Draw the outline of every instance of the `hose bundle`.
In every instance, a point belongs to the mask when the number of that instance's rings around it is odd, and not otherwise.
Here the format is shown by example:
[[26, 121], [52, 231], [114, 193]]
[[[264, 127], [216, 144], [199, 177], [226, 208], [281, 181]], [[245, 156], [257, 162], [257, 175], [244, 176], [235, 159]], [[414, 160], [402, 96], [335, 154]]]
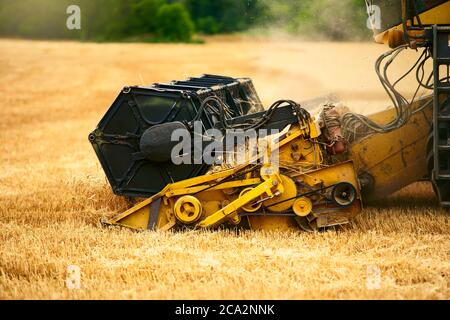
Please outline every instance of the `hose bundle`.
[[[425, 47], [422, 53], [410, 69], [393, 83], [389, 80], [387, 72], [389, 67], [392, 63], [402, 51], [409, 47], [405, 44], [383, 54], [376, 60], [375, 69], [378, 77], [383, 87], [389, 96], [392, 102], [396, 112], [395, 118], [391, 121], [385, 124], [379, 124], [363, 115], [349, 112], [344, 114], [341, 119], [343, 129], [345, 138], [350, 142], [355, 140], [359, 137], [374, 133], [385, 133], [399, 128], [406, 124], [411, 116], [416, 113], [421, 111], [429, 105], [431, 101], [412, 111], [412, 105], [415, 101], [419, 90], [422, 87], [426, 89], [431, 89], [434, 87], [429, 83], [432, 77], [432, 73], [424, 84], [423, 82], [425, 74], [425, 63], [430, 57], [429, 48]], [[402, 81], [410, 73], [416, 68], [416, 77], [418, 84], [413, 96], [409, 101], [396, 89], [396, 85]]]

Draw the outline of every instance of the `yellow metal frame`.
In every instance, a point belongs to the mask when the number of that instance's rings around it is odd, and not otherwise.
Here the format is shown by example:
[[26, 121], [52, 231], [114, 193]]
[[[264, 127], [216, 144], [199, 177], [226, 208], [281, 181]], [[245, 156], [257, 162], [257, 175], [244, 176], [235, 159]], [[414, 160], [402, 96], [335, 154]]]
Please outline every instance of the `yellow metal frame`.
[[[372, 176], [374, 185], [364, 194], [366, 200], [377, 199], [381, 199], [405, 186], [410, 184], [427, 176], [427, 145], [432, 126], [432, 95], [418, 100], [411, 105], [411, 110], [415, 110], [426, 104], [430, 105], [422, 111], [413, 115], [406, 124], [399, 128], [390, 132], [386, 133], [373, 134], [355, 143], [351, 146], [348, 154], [348, 158], [354, 161], [358, 176], [366, 173]], [[368, 116], [373, 120], [379, 123], [386, 123], [395, 117], [395, 111], [393, 108]]]
[[[437, 24], [441, 25], [450, 24], [450, 0], [434, 8], [419, 15], [421, 20], [422, 24], [428, 25]], [[378, 43], [383, 44], [395, 43], [397, 41], [393, 38], [397, 36], [396, 32], [403, 32], [403, 27], [401, 24], [374, 36], [374, 40]]]
[[[105, 222], [110, 225], [117, 225], [140, 230], [151, 228], [162, 230], [167, 230], [176, 225], [178, 220], [181, 224], [188, 225], [192, 224], [196, 228], [209, 228], [216, 227], [226, 222], [233, 224], [241, 224], [241, 214], [252, 214], [247, 207], [256, 204], [260, 206], [261, 202], [270, 211], [278, 212], [292, 209], [292, 205], [297, 194], [297, 188], [294, 180], [305, 183], [313, 187], [345, 181], [352, 183], [358, 191], [359, 198], [359, 188], [352, 162], [345, 162], [323, 168], [321, 164], [323, 160], [319, 145], [316, 139], [320, 134], [312, 118], [307, 129], [304, 124], [292, 126], [273, 147], [272, 151], [278, 149], [281, 160], [291, 162], [292, 167], [282, 169], [289, 172], [287, 176], [280, 173], [279, 168], [274, 168], [267, 155], [262, 155], [234, 168], [200, 176], [170, 184], [151, 198], [147, 199], [121, 214]], [[290, 227], [296, 225], [295, 218], [286, 215], [274, 216], [257, 214], [257, 216], [247, 216], [247, 222], [256, 229], [260, 228], [269, 229]], [[195, 214], [201, 212], [202, 216], [194, 221], [175, 211], [179, 206], [180, 199], [186, 199], [194, 204]], [[305, 166], [301, 161], [296, 161], [295, 153], [305, 153], [306, 162], [310, 161], [314, 166], [304, 170], [290, 170], [296, 165], [301, 169]], [[330, 218], [337, 214], [342, 216], [341, 221], [349, 214], [348, 210], [337, 210], [333, 208]], [[243, 187], [246, 192], [228, 194], [223, 191], [231, 189], [237, 191]], [[242, 180], [234, 176], [245, 170], [249, 171]], [[359, 200], [350, 215], [361, 210], [361, 205]], [[250, 167], [257, 160], [264, 163], [260, 166]], [[309, 143], [304, 139], [306, 132], [310, 134]], [[324, 216], [314, 217], [323, 220]], [[275, 206], [271, 210], [272, 202]], [[327, 222], [322, 222], [325, 227]], [[148, 225], [152, 220], [152, 226]], [[236, 180], [227, 181], [231, 178]]]
[[[259, 155], [245, 163], [234, 168], [181, 181], [167, 185], [163, 190], [126, 211], [105, 222], [106, 224], [123, 226], [135, 229], [147, 229], [150, 219], [151, 206], [159, 200], [158, 217], [156, 224], [156, 229], [169, 229], [177, 223], [172, 210], [175, 197], [198, 194], [200, 198], [202, 191], [207, 190], [212, 193], [227, 189], [254, 186], [251, 190], [231, 201], [219, 196], [217, 201], [208, 202], [207, 211], [213, 211], [197, 224], [197, 228], [207, 228], [216, 226], [226, 221], [237, 224], [241, 221], [236, 211], [254, 200], [263, 197], [268, 199], [284, 192], [284, 187], [278, 169], [272, 168], [270, 162], [264, 163], [259, 173], [259, 177], [251, 177], [251, 172], [243, 179], [221, 182], [258, 160], [269, 161], [268, 155]], [[309, 133], [310, 139], [315, 139], [320, 135], [320, 131], [316, 126], [312, 118], [309, 123], [294, 124], [276, 145], [272, 146], [274, 150], [284, 147]], [[320, 151], [317, 156], [322, 160]]]

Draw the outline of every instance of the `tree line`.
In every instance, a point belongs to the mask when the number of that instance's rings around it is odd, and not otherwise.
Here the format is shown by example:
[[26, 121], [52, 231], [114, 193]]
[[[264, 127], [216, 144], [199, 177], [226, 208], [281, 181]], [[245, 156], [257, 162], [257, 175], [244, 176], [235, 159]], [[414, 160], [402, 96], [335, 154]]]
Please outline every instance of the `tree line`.
[[[53, 39], [76, 39], [88, 41], [156, 41], [191, 42], [195, 34], [219, 34], [241, 32], [251, 29], [278, 28], [293, 34], [312, 33], [328, 38], [340, 40], [364, 38], [368, 33], [365, 27], [365, 10], [363, 1], [357, 0], [0, 0], [0, 36]], [[81, 29], [69, 30], [66, 25], [69, 14], [65, 11], [69, 5], [76, 5], [80, 7]]]

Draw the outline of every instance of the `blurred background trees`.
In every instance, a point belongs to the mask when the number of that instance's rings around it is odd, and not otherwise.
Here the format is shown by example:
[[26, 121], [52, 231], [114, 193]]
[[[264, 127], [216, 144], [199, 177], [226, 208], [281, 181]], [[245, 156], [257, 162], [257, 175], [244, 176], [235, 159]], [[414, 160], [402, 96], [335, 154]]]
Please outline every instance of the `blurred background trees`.
[[[159, 41], [190, 42], [195, 34], [222, 34], [251, 31], [265, 34], [267, 30], [276, 30], [303, 37], [332, 39], [337, 40], [356, 40], [369, 38], [370, 32], [365, 26], [366, 13], [363, 1], [359, 0], [0, 0], [0, 36], [54, 39], [76, 39], [90, 41]], [[81, 30], [67, 30], [66, 25], [67, 14], [66, 9], [71, 3], [81, 7]]]

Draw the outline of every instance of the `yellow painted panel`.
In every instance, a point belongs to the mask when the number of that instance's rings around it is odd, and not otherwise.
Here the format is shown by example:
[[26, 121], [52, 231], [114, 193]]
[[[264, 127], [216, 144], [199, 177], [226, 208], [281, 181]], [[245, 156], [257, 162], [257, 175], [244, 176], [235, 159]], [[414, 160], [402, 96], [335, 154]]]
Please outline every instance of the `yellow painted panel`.
[[[369, 173], [374, 179], [374, 184], [370, 191], [364, 194], [364, 199], [375, 199], [382, 198], [392, 193], [413, 182], [425, 177], [427, 173], [427, 142], [432, 126], [432, 109], [431, 104], [424, 111], [416, 114], [411, 117], [407, 124], [398, 129], [387, 133], [377, 134], [367, 137], [355, 143], [350, 147], [349, 154], [349, 159], [353, 160], [358, 174]], [[369, 117], [379, 122], [385, 122], [393, 118], [395, 114], [394, 108], [373, 115]], [[413, 106], [414, 110], [420, 102], [421, 105], [433, 98], [430, 96], [417, 101]]]

